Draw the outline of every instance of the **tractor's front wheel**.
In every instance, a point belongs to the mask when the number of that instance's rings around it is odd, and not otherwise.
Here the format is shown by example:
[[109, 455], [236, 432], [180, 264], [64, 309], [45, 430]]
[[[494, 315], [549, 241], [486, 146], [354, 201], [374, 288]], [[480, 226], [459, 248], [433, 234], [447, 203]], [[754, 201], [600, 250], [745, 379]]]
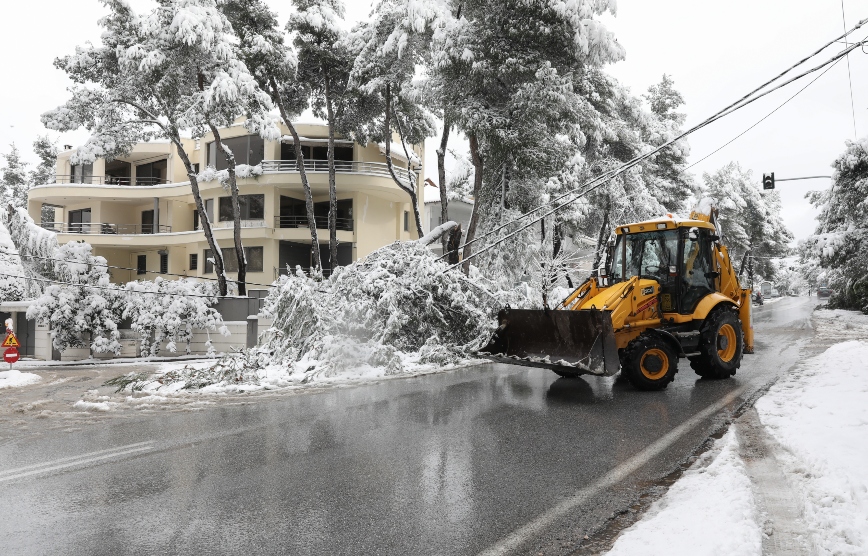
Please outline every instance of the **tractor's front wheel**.
[[624, 351], [621, 359], [622, 363], [622, 373], [634, 387], [640, 390], [660, 390], [666, 388], [674, 378], [677, 371], [678, 356], [674, 349], [662, 338], [648, 333], [641, 335], [632, 341]]
[[724, 379], [734, 375], [739, 367], [741, 362], [743, 351], [743, 332], [740, 320], [734, 311], [727, 308], [715, 312], [707, 318], [700, 331], [701, 336], [699, 348], [701, 356], [690, 358], [690, 365], [699, 376], [710, 379]]

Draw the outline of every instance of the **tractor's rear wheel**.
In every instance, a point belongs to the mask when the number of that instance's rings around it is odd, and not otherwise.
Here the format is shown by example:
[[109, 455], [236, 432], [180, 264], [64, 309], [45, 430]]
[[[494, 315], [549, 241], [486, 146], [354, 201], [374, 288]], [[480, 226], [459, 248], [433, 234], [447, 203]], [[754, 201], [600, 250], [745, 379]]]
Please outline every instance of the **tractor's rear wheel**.
[[743, 332], [740, 320], [733, 309], [725, 308], [715, 312], [706, 319], [700, 331], [700, 342], [699, 349], [701, 356], [690, 358], [690, 365], [699, 376], [710, 379], [724, 379], [733, 376], [736, 372], [740, 365], [743, 353]]
[[554, 373], [563, 378], [578, 378], [580, 375], [580, 373], [576, 371], [572, 371], [555, 369], [551, 369]]
[[641, 335], [632, 341], [626, 348], [621, 359], [622, 363], [622, 373], [634, 387], [640, 390], [660, 390], [666, 388], [674, 378], [677, 371], [678, 354], [664, 339], [648, 333]]

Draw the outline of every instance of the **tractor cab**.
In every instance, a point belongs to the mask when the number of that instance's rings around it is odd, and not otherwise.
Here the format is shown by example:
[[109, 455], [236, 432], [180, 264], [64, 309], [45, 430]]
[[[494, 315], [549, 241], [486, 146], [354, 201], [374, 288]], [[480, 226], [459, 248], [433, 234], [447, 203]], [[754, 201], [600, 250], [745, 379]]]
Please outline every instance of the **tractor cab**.
[[686, 221], [662, 220], [622, 226], [616, 229], [616, 239], [607, 261], [606, 270], [611, 284], [628, 280], [634, 276], [657, 281], [660, 287], [660, 311], [666, 313], [692, 314], [699, 302], [709, 294], [716, 291], [714, 279], [719, 273], [714, 270], [712, 242], [717, 239], [714, 226], [706, 222], [690, 220]]

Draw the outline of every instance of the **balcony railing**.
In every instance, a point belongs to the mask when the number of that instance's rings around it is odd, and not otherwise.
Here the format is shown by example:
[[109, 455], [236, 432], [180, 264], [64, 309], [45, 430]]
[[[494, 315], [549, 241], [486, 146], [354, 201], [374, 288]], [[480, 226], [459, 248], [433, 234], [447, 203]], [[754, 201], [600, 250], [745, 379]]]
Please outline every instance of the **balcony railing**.
[[137, 177], [133, 178], [127, 177], [103, 176], [88, 176], [58, 175], [55, 178], [55, 184], [85, 184], [98, 185], [103, 184], [125, 186], [150, 186], [169, 183], [168, 180], [150, 177]]
[[[266, 227], [265, 219], [242, 219], [240, 222], [240, 228], [262, 228]], [[212, 223], [213, 227], [218, 229], [229, 228], [234, 228], [234, 220], [222, 221], [223, 220]], [[201, 224], [197, 229], [202, 230]]]
[[98, 235], [147, 235], [157, 233], [171, 233], [172, 229], [171, 226], [165, 225], [139, 224], [84, 223], [45, 222], [41, 224], [42, 228], [58, 233], [72, 233]]
[[[309, 228], [308, 220], [306, 216], [275, 216], [274, 228]], [[336, 229], [344, 231], [353, 231], [353, 222], [352, 218], [336, 218]], [[328, 229], [328, 216], [315, 216], [316, 227], [319, 229]]]
[[[351, 173], [364, 174], [392, 178], [386, 163], [345, 161], [335, 161], [335, 172], [340, 173]], [[297, 172], [297, 162], [293, 160], [264, 160], [261, 164], [264, 173], [291, 172]], [[304, 168], [307, 172], [316, 173], [328, 172], [328, 162], [324, 160], [304, 160]], [[394, 165], [395, 174], [401, 180], [409, 184], [409, 174], [408, 170]]]

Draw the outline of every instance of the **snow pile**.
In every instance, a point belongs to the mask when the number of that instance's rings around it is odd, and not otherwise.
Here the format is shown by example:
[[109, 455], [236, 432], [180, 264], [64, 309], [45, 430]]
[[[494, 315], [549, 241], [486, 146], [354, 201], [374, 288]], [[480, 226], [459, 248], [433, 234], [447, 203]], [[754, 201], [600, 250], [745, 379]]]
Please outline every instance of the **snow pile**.
[[[868, 460], [868, 375], [865, 371], [865, 362], [868, 358], [868, 341], [848, 341], [831, 346], [826, 352], [805, 362], [804, 369], [779, 381], [756, 405], [761, 421], [784, 449], [777, 457], [783, 470], [803, 497], [805, 519], [815, 550], [822, 554], [868, 554], [868, 478], [864, 472]], [[851, 313], [851, 320], [861, 319], [863, 331], [868, 324], [868, 318]], [[839, 318], [835, 321], [846, 323], [847, 319]]]
[[738, 440], [731, 430], [719, 441], [723, 446], [716, 458], [711, 452], [704, 455], [699, 464], [714, 458], [707, 467], [690, 469], [672, 486], [664, 497], [653, 504], [643, 519], [624, 532], [616, 541], [609, 556], [701, 555], [717, 556], [723, 554], [742, 555], [761, 554], [762, 532], [759, 523], [759, 517], [750, 482], [738, 453]]
[[19, 387], [34, 384], [42, 380], [40, 376], [33, 373], [21, 372], [14, 369], [0, 372], [0, 389]]

